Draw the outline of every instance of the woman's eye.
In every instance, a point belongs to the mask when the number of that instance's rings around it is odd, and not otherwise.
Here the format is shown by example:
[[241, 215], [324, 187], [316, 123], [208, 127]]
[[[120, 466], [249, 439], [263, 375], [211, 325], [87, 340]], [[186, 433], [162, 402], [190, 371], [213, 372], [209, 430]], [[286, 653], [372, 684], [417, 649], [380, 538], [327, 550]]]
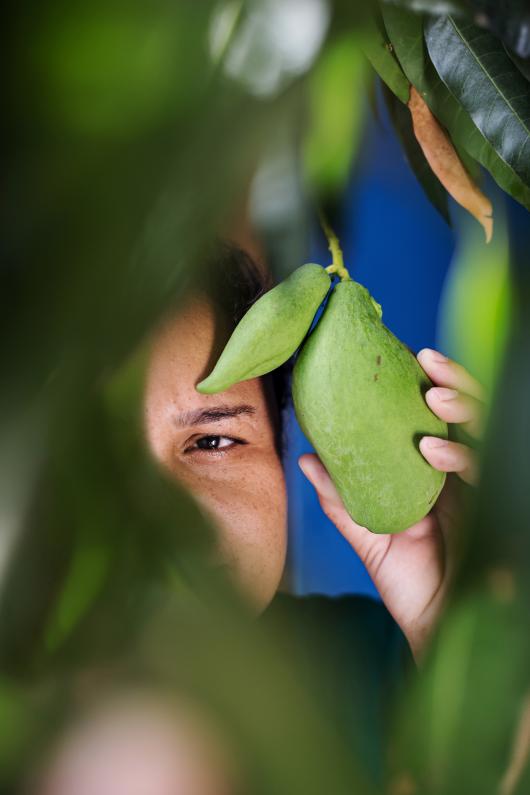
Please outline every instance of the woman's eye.
[[198, 450], [210, 452], [214, 452], [220, 450], [227, 449], [239, 443], [238, 440], [229, 437], [211, 435], [198, 438], [193, 445], [188, 450], [192, 452]]

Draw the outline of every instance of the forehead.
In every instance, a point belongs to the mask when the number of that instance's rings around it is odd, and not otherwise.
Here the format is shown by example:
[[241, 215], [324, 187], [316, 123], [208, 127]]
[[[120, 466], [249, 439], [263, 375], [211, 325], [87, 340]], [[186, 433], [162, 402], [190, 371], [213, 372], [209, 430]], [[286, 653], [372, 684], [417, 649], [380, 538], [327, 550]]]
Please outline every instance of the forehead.
[[193, 296], [185, 305], [163, 321], [153, 335], [149, 364], [149, 381], [152, 387], [154, 381], [160, 388], [168, 387], [180, 391], [193, 387], [211, 368], [221, 351], [229, 335], [227, 323], [214, 308], [209, 300], [201, 296]]
[[148, 420], [170, 419], [183, 412], [191, 412], [221, 404], [225, 406], [244, 404], [261, 407], [264, 400], [262, 385], [259, 379], [239, 383], [220, 395], [200, 395], [194, 387], [211, 371], [227, 340], [231, 330], [226, 319], [221, 316], [207, 298], [198, 295], [189, 300], [183, 308], [165, 320], [154, 334], [148, 366], [145, 399]]
[[[211, 304], [202, 298], [189, 303], [182, 311], [164, 322], [154, 336], [147, 372], [144, 400], [144, 425], [149, 446], [156, 457], [166, 462], [176, 441], [204, 427], [212, 432], [242, 429], [257, 443], [267, 440], [272, 443], [275, 433], [271, 416], [271, 408], [263, 380], [258, 378], [238, 383], [222, 394], [202, 395], [195, 390], [196, 384], [210, 372], [229, 335], [226, 324], [222, 327]], [[221, 409], [225, 419], [220, 423], [209, 414]]]

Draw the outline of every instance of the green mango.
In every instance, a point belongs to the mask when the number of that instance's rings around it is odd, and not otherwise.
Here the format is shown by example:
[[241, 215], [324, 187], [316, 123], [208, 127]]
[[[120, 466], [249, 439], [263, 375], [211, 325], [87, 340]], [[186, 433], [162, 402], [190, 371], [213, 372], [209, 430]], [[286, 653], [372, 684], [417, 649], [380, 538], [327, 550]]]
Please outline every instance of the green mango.
[[303, 346], [294, 367], [292, 390], [296, 415], [304, 432], [315, 448], [342, 498], [348, 513], [359, 524], [376, 533], [399, 533], [422, 519], [434, 504], [444, 484], [445, 475], [430, 466], [418, 450], [419, 439], [425, 435], [447, 438], [447, 425], [434, 415], [425, 402], [424, 393], [432, 384], [411, 352], [382, 323], [381, 310], [365, 288], [351, 279], [337, 284], [317, 325]]
[[284, 281], [266, 293], [251, 307], [238, 324], [210, 375], [195, 387], [201, 393], [210, 394], [225, 391], [235, 383], [257, 377], [274, 370], [288, 360], [300, 345], [307, 333], [318, 309], [329, 289], [331, 281], [326, 269], [314, 264], [305, 264], [297, 269]]

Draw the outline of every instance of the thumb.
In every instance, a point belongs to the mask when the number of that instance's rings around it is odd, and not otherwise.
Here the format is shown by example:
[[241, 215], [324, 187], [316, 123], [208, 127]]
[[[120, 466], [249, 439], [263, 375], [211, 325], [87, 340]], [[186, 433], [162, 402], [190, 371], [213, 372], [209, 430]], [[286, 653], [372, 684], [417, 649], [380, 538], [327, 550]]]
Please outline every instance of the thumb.
[[324, 512], [359, 555], [363, 558], [373, 542], [374, 537], [369, 531], [352, 520], [345, 508], [341, 498], [324, 466], [316, 454], [305, 454], [300, 457], [298, 462], [301, 470], [317, 492], [320, 504]]
[[326, 469], [316, 454], [305, 454], [300, 457], [298, 461], [300, 468], [305, 476], [314, 487], [321, 503], [323, 502], [340, 503], [341, 501], [337, 491]]
[[388, 547], [388, 536], [375, 535], [366, 528], [356, 523], [349, 515], [328, 473], [316, 454], [306, 454], [301, 456], [298, 463], [303, 473], [315, 488], [323, 511], [349, 543], [366, 567], [371, 576], [377, 573], [374, 569], [374, 565], [377, 565], [378, 555]]

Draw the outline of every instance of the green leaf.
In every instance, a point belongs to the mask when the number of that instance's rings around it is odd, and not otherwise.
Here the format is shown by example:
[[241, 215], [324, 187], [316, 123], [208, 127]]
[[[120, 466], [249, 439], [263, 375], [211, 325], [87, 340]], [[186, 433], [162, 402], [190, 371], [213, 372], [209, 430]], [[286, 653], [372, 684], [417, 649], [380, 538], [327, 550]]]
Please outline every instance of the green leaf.
[[468, 4], [462, 0], [383, 0], [383, 4], [401, 7], [408, 10], [416, 12], [426, 12], [432, 14], [445, 14], [450, 13], [465, 12], [469, 10]]
[[530, 16], [528, 4], [528, 0], [382, 0], [383, 3], [419, 13], [425, 12], [434, 16], [453, 14], [465, 19], [493, 32], [504, 44], [523, 58], [530, 58]]
[[530, 11], [527, 0], [478, 0], [473, 0], [470, 4], [476, 20], [483, 27], [487, 27], [509, 47], [523, 58], [528, 58], [530, 54]]
[[391, 91], [404, 103], [408, 102], [410, 85], [393, 53], [393, 50], [381, 20], [373, 18], [364, 28], [365, 34], [362, 46], [363, 51], [375, 70]]
[[530, 187], [530, 88], [507, 54], [501, 42], [494, 36], [471, 24], [460, 22], [449, 16], [427, 21], [425, 31], [426, 41], [430, 56], [440, 76], [449, 89], [469, 114], [478, 128], [500, 156], [526, 184]]
[[411, 690], [402, 705], [400, 720], [396, 722], [394, 758], [398, 761], [400, 771], [406, 771], [413, 786], [393, 791], [449, 795], [453, 793], [506, 793], [510, 791], [499, 786], [508, 766], [513, 739], [527, 695], [528, 645], [525, 636], [525, 620], [522, 600], [510, 600], [508, 572], [504, 572], [507, 582], [501, 584], [499, 573], [494, 571], [485, 581], [483, 586], [448, 604], [435, 641]]
[[508, 55], [512, 61], [527, 81], [530, 82], [530, 58], [523, 59], [516, 54], [511, 50], [509, 48], [505, 48]]
[[304, 144], [304, 166], [310, 184], [323, 194], [334, 193], [343, 187], [347, 180], [356, 148], [359, 141], [363, 116], [358, 97], [363, 96], [365, 88], [366, 65], [359, 50], [359, 42], [356, 36], [347, 34], [334, 41], [324, 53], [311, 76], [309, 86], [310, 121]]
[[460, 212], [455, 218], [457, 244], [449, 272], [446, 277], [438, 315], [438, 338], [441, 349], [469, 370], [485, 386], [487, 394], [492, 394], [508, 339], [509, 326], [513, 315], [513, 293], [510, 281], [510, 245], [506, 218], [505, 203], [502, 196], [500, 201], [494, 201], [495, 229], [494, 241], [486, 245], [480, 232], [467, 216]]
[[429, 200], [442, 216], [447, 223], [451, 224], [448, 207], [448, 196], [447, 192], [431, 169], [414, 134], [411, 116], [409, 109], [396, 99], [390, 90], [384, 87], [385, 100], [394, 126], [399, 137], [409, 164]]
[[367, 99], [374, 118], [380, 126], [381, 123], [381, 117], [378, 105], [378, 93], [380, 82], [379, 76], [375, 73], [373, 75], [373, 79], [369, 80], [367, 86]]
[[489, 171], [501, 188], [530, 210], [530, 188], [515, 172], [511, 167], [500, 158], [495, 149], [485, 138], [462, 106], [447, 88], [438, 75], [427, 53], [423, 33], [423, 19], [416, 14], [390, 5], [382, 6], [384, 21], [396, 54], [406, 75], [420, 92], [437, 118], [448, 130], [457, 149], [464, 150]]

